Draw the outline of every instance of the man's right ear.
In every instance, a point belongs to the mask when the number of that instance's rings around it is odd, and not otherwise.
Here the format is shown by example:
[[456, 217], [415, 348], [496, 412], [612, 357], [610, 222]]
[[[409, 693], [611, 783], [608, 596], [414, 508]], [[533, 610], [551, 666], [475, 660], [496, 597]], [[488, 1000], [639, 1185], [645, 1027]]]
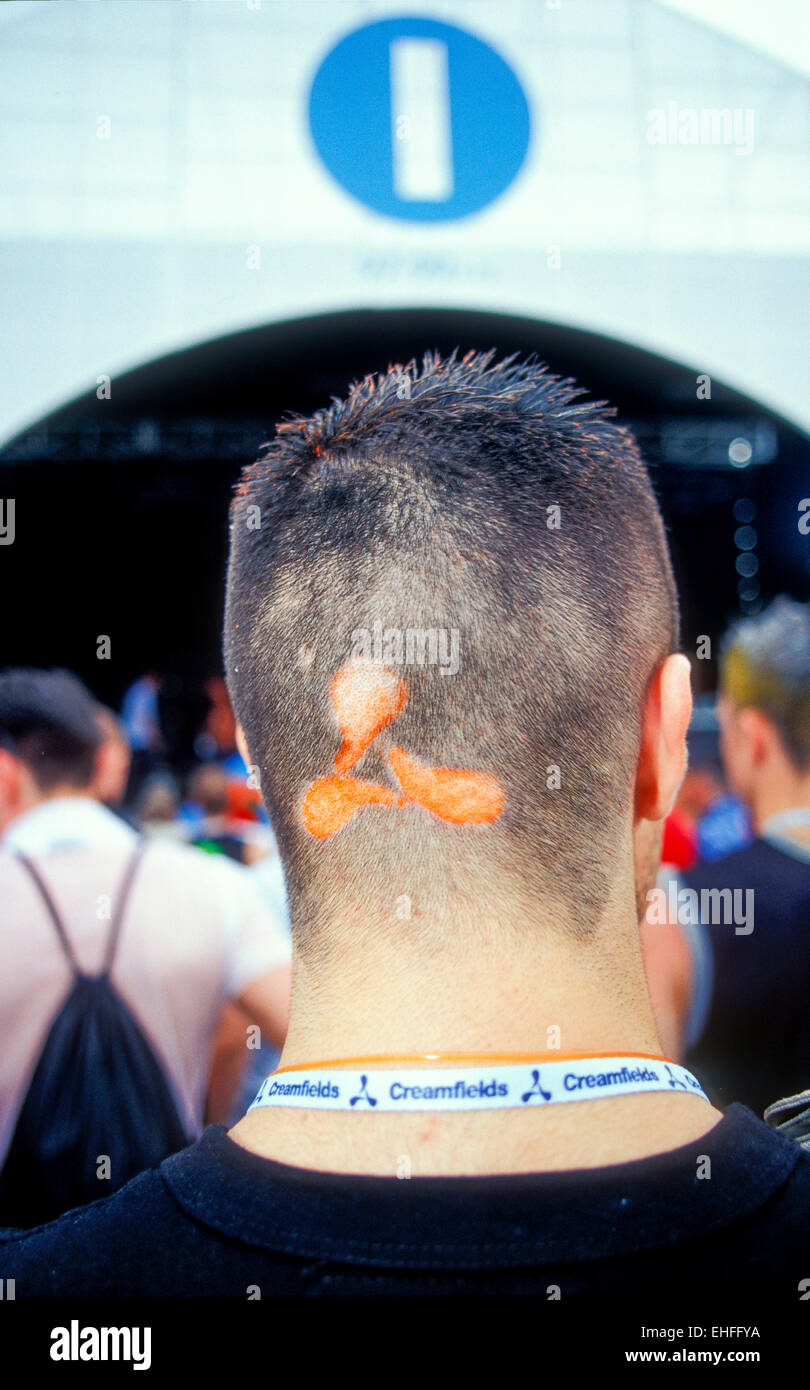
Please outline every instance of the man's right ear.
[[687, 760], [686, 736], [692, 708], [691, 685], [691, 670], [688, 659], [682, 654], [671, 654], [654, 674], [648, 688], [642, 719], [642, 735], [636, 781], [636, 818], [654, 821], [663, 820], [671, 810], [686, 770]]

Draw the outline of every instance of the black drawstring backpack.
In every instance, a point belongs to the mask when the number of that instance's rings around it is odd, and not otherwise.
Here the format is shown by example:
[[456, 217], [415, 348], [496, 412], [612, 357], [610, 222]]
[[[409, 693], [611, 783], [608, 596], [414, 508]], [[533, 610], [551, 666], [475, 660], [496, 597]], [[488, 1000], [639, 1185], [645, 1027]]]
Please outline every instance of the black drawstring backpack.
[[64, 925], [41, 875], [29, 858], [19, 855], [45, 902], [74, 975], [74, 983], [52, 1023], [31, 1080], [0, 1177], [0, 1226], [32, 1227], [51, 1220], [67, 1210], [111, 1194], [138, 1173], [192, 1142], [184, 1131], [166, 1077], [140, 1024], [109, 978], [127, 899], [144, 850], [142, 844], [128, 863], [114, 914], [103, 967], [99, 974], [89, 976], [78, 968]]

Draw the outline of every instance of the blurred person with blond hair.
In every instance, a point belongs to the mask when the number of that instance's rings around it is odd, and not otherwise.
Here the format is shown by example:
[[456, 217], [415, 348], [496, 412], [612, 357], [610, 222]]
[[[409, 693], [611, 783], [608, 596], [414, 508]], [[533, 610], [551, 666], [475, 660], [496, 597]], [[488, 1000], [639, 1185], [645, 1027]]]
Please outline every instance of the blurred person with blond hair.
[[780, 1098], [804, 1091], [810, 1083], [810, 1013], [806, 1004], [810, 965], [810, 607], [782, 595], [762, 613], [734, 624], [722, 644], [717, 704], [722, 761], [729, 790], [750, 815], [755, 837], [738, 849], [700, 861], [683, 873], [669, 890], [665, 922], [648, 912], [642, 931], [645, 965], [658, 1024], [665, 1029], [673, 1055], [684, 1055], [699, 1072], [718, 1105], [740, 1100], [759, 1114]]
[[749, 808], [755, 832], [753, 843], [720, 859], [697, 865], [683, 877], [685, 886], [717, 906], [716, 920], [704, 921], [711, 977], [705, 1021], [688, 1054], [689, 1063], [699, 1069], [718, 1105], [738, 1099], [760, 1114], [777, 1099], [806, 1089], [810, 1083], [810, 1010], [807, 1003], [810, 980], [810, 607], [782, 595], [759, 615], [739, 621], [729, 632], [721, 652], [718, 702], [721, 753], [730, 790]]

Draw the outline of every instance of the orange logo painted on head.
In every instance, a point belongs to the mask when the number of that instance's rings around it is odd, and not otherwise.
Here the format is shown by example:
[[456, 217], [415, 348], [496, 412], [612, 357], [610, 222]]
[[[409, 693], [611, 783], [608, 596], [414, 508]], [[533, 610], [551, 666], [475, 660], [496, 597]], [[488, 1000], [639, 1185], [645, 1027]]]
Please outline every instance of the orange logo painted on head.
[[368, 662], [357, 661], [341, 669], [332, 680], [330, 693], [339, 729], [344, 740], [335, 760], [335, 768], [338, 773], [347, 772], [357, 763], [382, 729], [395, 720], [404, 708], [407, 700], [406, 683], [387, 668]]
[[310, 833], [318, 838], [325, 838], [335, 833], [364, 805], [403, 805], [405, 799], [383, 785], [367, 782], [351, 776], [333, 775], [318, 780], [310, 786], [304, 799], [302, 813], [305, 826]]
[[420, 763], [401, 748], [391, 749], [388, 760], [401, 788], [400, 794], [382, 785], [348, 775], [382, 730], [397, 719], [407, 701], [406, 683], [386, 667], [358, 659], [340, 670], [331, 683], [330, 694], [338, 725], [343, 740], [335, 760], [335, 774], [318, 779], [309, 787], [302, 803], [302, 818], [307, 832], [323, 840], [340, 830], [361, 807], [372, 805], [402, 808], [409, 804], [418, 805], [450, 824], [486, 824], [498, 819], [502, 811], [505, 797], [497, 779], [490, 774], [469, 770], [434, 767]]
[[389, 760], [404, 793], [406, 802], [414, 802], [441, 818], [455, 824], [479, 824], [494, 821], [500, 816], [504, 802], [504, 795], [499, 783], [493, 776], [479, 772], [427, 766], [410, 757], [404, 749], [395, 748], [390, 751]]

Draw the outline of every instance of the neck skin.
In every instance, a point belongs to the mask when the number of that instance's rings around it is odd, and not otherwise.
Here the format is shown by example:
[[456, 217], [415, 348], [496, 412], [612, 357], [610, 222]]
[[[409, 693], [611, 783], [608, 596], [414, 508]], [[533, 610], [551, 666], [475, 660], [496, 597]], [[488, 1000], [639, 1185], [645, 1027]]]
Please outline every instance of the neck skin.
[[[579, 944], [544, 917], [536, 902], [511, 914], [502, 902], [481, 903], [476, 922], [458, 923], [453, 946], [430, 949], [403, 946], [404, 922], [368, 933], [368, 939], [314, 970], [296, 955], [290, 1025], [280, 1066], [380, 1054], [471, 1053], [551, 1054], [571, 1051], [661, 1054], [642, 965], [634, 884], [623, 882], [591, 939]], [[412, 1176], [509, 1173], [593, 1166], [626, 1161], [692, 1142], [719, 1122], [720, 1113], [692, 1094], [662, 1092], [521, 1111], [514, 1110], [371, 1115], [268, 1107], [252, 1111], [229, 1133], [232, 1140], [266, 1158], [315, 1170], [394, 1176], [406, 1155]], [[358, 941], [357, 923], [334, 921], [328, 929], [332, 941]], [[445, 930], [435, 939], [453, 940], [454, 932]]]
[[[783, 811], [801, 808], [810, 811], [810, 774], [801, 774], [784, 759], [781, 764], [772, 769], [770, 775], [753, 788], [750, 797], [752, 817], [758, 833], [770, 817]], [[803, 844], [810, 844], [810, 827], [797, 827], [785, 828], [778, 833]]]

